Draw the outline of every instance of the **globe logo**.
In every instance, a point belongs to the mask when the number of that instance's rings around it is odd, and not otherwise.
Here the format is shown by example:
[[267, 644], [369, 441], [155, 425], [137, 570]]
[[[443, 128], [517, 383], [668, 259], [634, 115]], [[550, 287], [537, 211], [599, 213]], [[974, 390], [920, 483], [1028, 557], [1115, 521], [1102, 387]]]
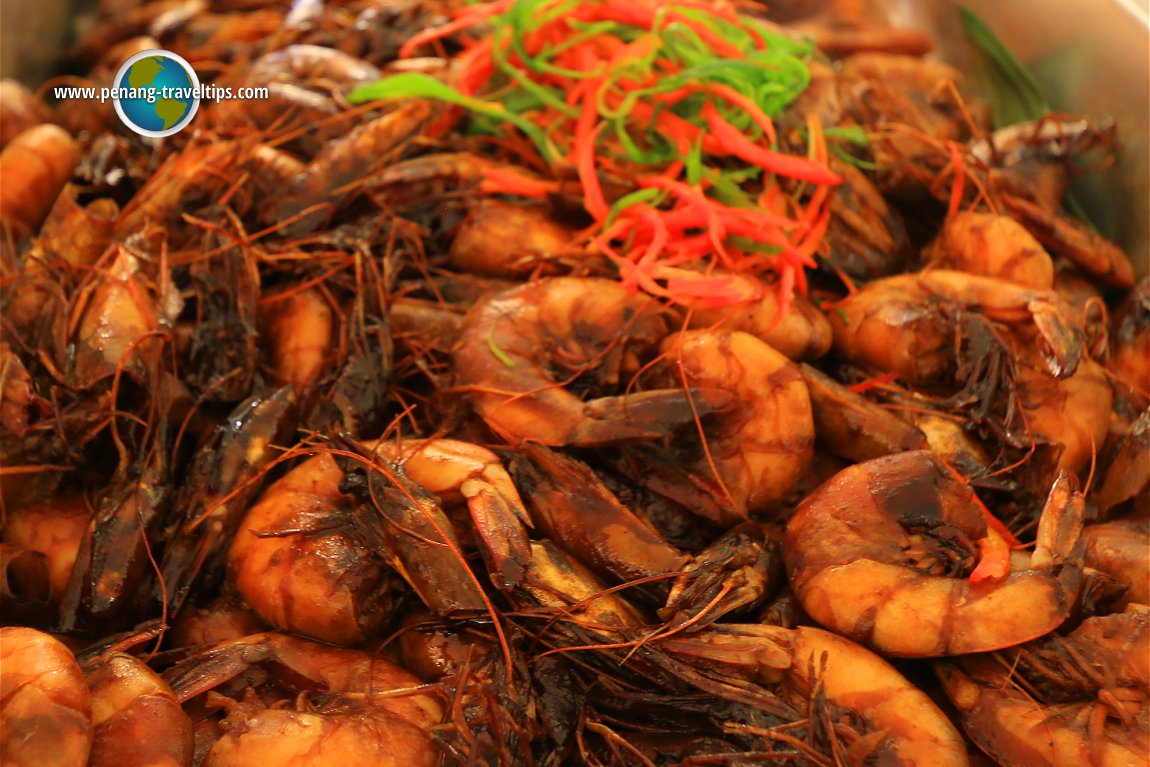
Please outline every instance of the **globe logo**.
[[152, 49], [135, 54], [122, 65], [114, 79], [112, 99], [115, 110], [127, 127], [139, 134], [150, 137], [165, 137], [180, 132], [191, 120], [200, 106], [200, 84], [194, 69], [181, 57], [166, 50]]

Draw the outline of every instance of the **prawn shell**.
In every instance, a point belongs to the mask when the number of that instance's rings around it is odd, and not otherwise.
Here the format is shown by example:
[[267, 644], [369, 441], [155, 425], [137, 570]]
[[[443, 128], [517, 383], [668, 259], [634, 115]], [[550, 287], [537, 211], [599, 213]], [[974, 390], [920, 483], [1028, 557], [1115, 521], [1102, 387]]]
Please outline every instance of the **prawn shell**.
[[914, 275], [900, 275], [870, 282], [842, 302], [838, 310], [827, 314], [833, 333], [835, 350], [852, 363], [873, 369], [896, 373], [900, 379], [913, 384], [936, 383], [951, 374], [954, 368], [954, 327], [939, 309], [938, 302], [921, 286]]
[[879, 656], [838, 635], [815, 628], [799, 627], [794, 630], [792, 679], [804, 694], [803, 703], [816, 684], [821, 684], [832, 703], [859, 713], [874, 729], [891, 734], [878, 747], [880, 764], [962, 766], [968, 763], [966, 746], [960, 735], [929, 697]]
[[92, 741], [91, 698], [82, 672], [71, 651], [58, 640], [48, 634], [24, 627], [0, 627], [0, 732], [0, 762], [8, 767], [83, 767], [87, 764]]
[[80, 148], [67, 132], [55, 125], [42, 123], [20, 133], [0, 152], [0, 176], [5, 180], [0, 186], [0, 230], [11, 231], [17, 241], [23, 240], [37, 231], [72, 173], [80, 158]]
[[353, 644], [364, 640], [380, 624], [389, 606], [388, 591], [379, 584], [386, 576], [383, 566], [364, 545], [342, 530], [322, 530], [325, 520], [336, 520], [350, 513], [352, 500], [338, 491], [343, 472], [329, 454], [312, 457], [270, 486], [246, 514], [232, 543], [228, 556], [228, 570], [233, 585], [256, 614], [271, 626], [338, 644]]
[[284, 765], [295, 764], [324, 765], [371, 765], [375, 767], [432, 767], [439, 762], [439, 752], [430, 746], [427, 734], [405, 720], [385, 712], [345, 716], [335, 721], [321, 715], [294, 711], [264, 709], [247, 716], [230, 715], [224, 722], [225, 732], [212, 748], [203, 763], [203, 767], [249, 767], [254, 764]]
[[192, 724], [167, 684], [140, 659], [120, 653], [112, 653], [87, 677], [92, 696], [92, 719], [94, 734], [89, 767], [183, 767], [191, 765], [193, 746]]
[[1087, 765], [1094, 767], [1140, 767], [1150, 762], [1150, 708], [1146, 707], [1150, 686], [1150, 614], [1145, 606], [1135, 606], [1125, 612], [1088, 618], [1066, 636], [1056, 633], [999, 654], [981, 654], [935, 663], [935, 672], [960, 715], [961, 724], [973, 742], [1004, 767]]
[[729, 512], [728, 523], [771, 509], [785, 500], [810, 468], [814, 453], [815, 430], [809, 389], [798, 366], [763, 340], [745, 332], [720, 330], [688, 330], [668, 337], [661, 345], [668, 384], [686, 384], [701, 389], [733, 392], [739, 405], [704, 421], [705, 445], [700, 445], [694, 471], [699, 474], [711, 474], [722, 486], [722, 499]]

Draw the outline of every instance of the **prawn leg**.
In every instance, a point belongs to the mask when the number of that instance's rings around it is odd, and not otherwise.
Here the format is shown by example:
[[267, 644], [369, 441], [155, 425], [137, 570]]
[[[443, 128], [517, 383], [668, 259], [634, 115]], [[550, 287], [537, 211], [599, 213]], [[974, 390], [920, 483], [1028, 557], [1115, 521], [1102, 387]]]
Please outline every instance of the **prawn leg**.
[[1051, 291], [1034, 289], [1017, 285], [997, 278], [944, 269], [934, 269], [917, 275], [918, 282], [935, 296], [949, 300], [963, 306], [976, 308], [993, 320], [1014, 324], [1030, 320], [1044, 343], [1043, 354], [1050, 375], [1063, 379], [1073, 374], [1082, 356], [1083, 334], [1067, 321], [1057, 295]]
[[689, 624], [694, 629], [712, 624], [727, 614], [753, 609], [782, 586], [784, 578], [779, 540], [765, 527], [755, 522], [747, 522], [728, 531], [687, 564], [673, 583], [666, 606], [658, 612], [667, 623], [666, 630]]
[[1150, 711], [1146, 704], [1150, 690], [1150, 614], [1145, 606], [1136, 606], [1123, 613], [1088, 618], [1067, 635], [1054, 634], [996, 654], [980, 654], [935, 663], [935, 671], [945, 691], [958, 710], [962, 727], [977, 746], [1005, 767], [1023, 767], [1067, 765], [1143, 765], [1150, 759]]

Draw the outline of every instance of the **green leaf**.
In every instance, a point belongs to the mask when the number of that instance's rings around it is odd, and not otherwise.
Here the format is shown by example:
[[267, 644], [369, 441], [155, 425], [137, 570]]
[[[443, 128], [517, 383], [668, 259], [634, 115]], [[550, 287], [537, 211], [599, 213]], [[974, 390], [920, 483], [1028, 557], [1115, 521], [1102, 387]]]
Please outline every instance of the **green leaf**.
[[522, 116], [507, 110], [503, 105], [464, 95], [431, 76], [415, 72], [397, 74], [371, 84], [359, 86], [348, 95], [349, 102], [356, 104], [379, 100], [390, 100], [406, 98], [425, 98], [452, 103], [489, 118], [499, 121], [510, 122], [526, 134], [533, 142], [543, 158], [549, 162], [554, 155], [552, 144], [538, 127]]
[[[985, 23], [966, 7], [958, 8], [964, 31], [977, 56], [974, 87], [988, 102], [992, 110], [993, 124], [996, 129], [1011, 125], [1040, 119], [1051, 109], [1040, 87], [1032, 75], [1010, 52]], [[1070, 213], [1093, 229], [1098, 230], [1072, 192], [1068, 192], [1063, 202]]]
[[515, 361], [502, 350], [495, 342], [494, 337], [495, 324], [493, 324], [487, 335], [487, 344], [489, 349], [496, 358], [507, 368], [515, 368]]
[[867, 132], [863, 127], [855, 125], [848, 126], [834, 126], [823, 129], [823, 133], [826, 138], [833, 140], [838, 139], [850, 144], [864, 147], [869, 146], [869, 137]]
[[989, 103], [996, 128], [1039, 119], [1049, 111], [1049, 106], [1036, 81], [983, 21], [967, 8], [960, 6], [958, 10], [964, 31], [976, 54], [976, 66], [975, 79], [978, 85], [977, 90]]
[[619, 198], [610, 208], [604, 227], [608, 228], [622, 212], [633, 205], [641, 203], [655, 203], [663, 197], [664, 193], [660, 190], [652, 188], [644, 188], [629, 193]]

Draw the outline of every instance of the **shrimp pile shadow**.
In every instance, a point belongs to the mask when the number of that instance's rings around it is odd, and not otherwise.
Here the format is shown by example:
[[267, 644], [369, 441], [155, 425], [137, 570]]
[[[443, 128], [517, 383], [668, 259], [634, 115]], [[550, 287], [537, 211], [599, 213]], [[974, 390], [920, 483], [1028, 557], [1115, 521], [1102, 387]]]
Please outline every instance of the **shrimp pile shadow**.
[[[1105, 170], [1124, 138], [1113, 124], [1064, 113], [1001, 128], [954, 68], [928, 57], [929, 36], [876, 23], [851, 1], [686, 4], [668, 13], [687, 29], [697, 13], [744, 14], [814, 39], [805, 89], [775, 120], [777, 150], [814, 156], [820, 131], [834, 189], [780, 176], [769, 202], [781, 214], [827, 207], [803, 278], [688, 264], [742, 297], [734, 304], [635, 288], [600, 246], [576, 167], [543, 167], [525, 138], [448, 104], [421, 98], [356, 103], [352, 91], [402, 72], [457, 86], [483, 27], [464, 24], [476, 6], [462, 0], [101, 0], [92, 23], [43, 85], [0, 84], [0, 762], [15, 765], [157, 764], [614, 765], [1143, 764], [1150, 758], [1150, 685], [1146, 665], [1150, 527], [1150, 276], [1063, 202], [1072, 177]], [[148, 48], [181, 54], [206, 84], [268, 88], [266, 100], [204, 102], [190, 128], [160, 142], [123, 131], [110, 104], [49, 98], [53, 85], [110, 86], [121, 61]], [[597, 179], [609, 206], [652, 191], [604, 166]]]

